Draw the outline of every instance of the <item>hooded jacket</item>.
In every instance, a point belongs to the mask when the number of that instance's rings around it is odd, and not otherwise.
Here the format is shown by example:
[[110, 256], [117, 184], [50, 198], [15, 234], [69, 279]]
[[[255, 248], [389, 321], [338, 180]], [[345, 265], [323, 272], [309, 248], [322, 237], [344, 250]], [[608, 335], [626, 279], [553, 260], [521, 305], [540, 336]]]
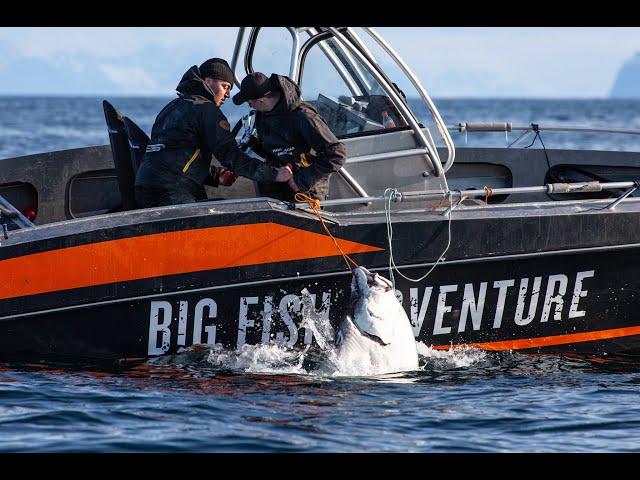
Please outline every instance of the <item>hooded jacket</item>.
[[328, 192], [328, 178], [331, 173], [336, 172], [343, 166], [346, 160], [346, 147], [336, 137], [314, 107], [300, 99], [300, 88], [289, 77], [273, 74], [269, 77], [271, 84], [280, 91], [281, 97], [274, 109], [269, 112], [256, 112], [256, 129], [258, 137], [254, 150], [267, 158], [269, 163], [275, 163], [278, 167], [289, 163], [293, 166], [295, 182], [302, 192], [317, 191], [324, 197]]
[[230, 131], [229, 123], [219, 107], [215, 105], [213, 96], [204, 85], [197, 66], [192, 66], [183, 76], [176, 89], [179, 96], [164, 107], [158, 115], [153, 126], [149, 146], [136, 176], [136, 186], [154, 187], [169, 190], [185, 188], [195, 193], [202, 186], [209, 174], [212, 154], [225, 166], [237, 174], [258, 181], [274, 181], [277, 173], [274, 167], [249, 156], [241, 151]]

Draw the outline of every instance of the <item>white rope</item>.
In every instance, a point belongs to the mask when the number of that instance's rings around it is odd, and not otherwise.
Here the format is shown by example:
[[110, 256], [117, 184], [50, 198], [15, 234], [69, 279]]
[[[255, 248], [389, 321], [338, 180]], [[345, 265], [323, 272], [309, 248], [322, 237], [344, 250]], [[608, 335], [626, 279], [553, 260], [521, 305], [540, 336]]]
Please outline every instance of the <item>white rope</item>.
[[[435, 268], [443, 259], [450, 246], [451, 240], [451, 222], [453, 210], [453, 200], [452, 191], [448, 191], [449, 198], [448, 229], [448, 239], [446, 247], [436, 262], [426, 274], [417, 279], [413, 279], [403, 274], [396, 265], [393, 255], [392, 238], [393, 240], [393, 231], [391, 217], [391, 201], [398, 197], [399, 193], [396, 188], [387, 188], [384, 192], [384, 203], [389, 250], [389, 270], [390, 278], [395, 290], [395, 280], [393, 272], [394, 269], [402, 278], [415, 283], [424, 280]], [[390, 196], [387, 198], [387, 193]]]

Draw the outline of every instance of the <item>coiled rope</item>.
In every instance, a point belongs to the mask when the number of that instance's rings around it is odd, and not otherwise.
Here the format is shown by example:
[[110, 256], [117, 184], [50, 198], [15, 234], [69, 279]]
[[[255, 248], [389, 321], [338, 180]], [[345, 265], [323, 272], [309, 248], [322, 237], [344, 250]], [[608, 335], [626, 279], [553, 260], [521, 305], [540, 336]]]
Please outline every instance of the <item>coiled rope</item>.
[[[453, 191], [448, 191], [449, 200], [448, 227], [448, 238], [446, 247], [437, 260], [428, 272], [422, 276], [416, 279], [411, 278], [405, 275], [400, 271], [395, 262], [393, 252], [393, 230], [391, 216], [391, 202], [400, 197], [400, 192], [395, 188], [387, 188], [384, 192], [384, 203], [387, 232], [389, 251], [389, 272], [390, 278], [395, 290], [395, 283], [394, 270], [402, 277], [407, 280], [416, 283], [424, 280], [436, 267], [443, 259], [450, 246], [451, 240], [451, 224], [453, 208]], [[294, 195], [296, 202], [303, 203], [308, 203], [316, 215], [326, 233], [330, 237], [351, 271], [359, 265], [344, 252], [326, 225], [324, 220], [320, 212], [320, 201], [305, 194], [299, 192]], [[461, 198], [460, 202], [465, 199]]]
[[324, 230], [332, 240], [345, 261], [349, 270], [353, 271], [353, 269], [358, 267], [358, 264], [347, 255], [342, 249], [326, 225], [322, 216], [320, 213], [320, 201], [305, 194], [297, 192], [294, 197], [297, 202], [302, 203], [309, 203], [311, 208], [318, 218]]
[[395, 278], [393, 272], [394, 269], [400, 276], [409, 281], [416, 283], [425, 279], [443, 259], [450, 246], [451, 240], [451, 220], [453, 208], [453, 195], [452, 191], [448, 191], [449, 196], [448, 231], [448, 239], [446, 247], [435, 263], [427, 273], [419, 278], [415, 279], [408, 277], [401, 272], [395, 263], [392, 244], [393, 236], [393, 230], [391, 218], [391, 202], [400, 196], [400, 192], [395, 188], [387, 188], [384, 192], [384, 203], [389, 251], [389, 272], [390, 278], [395, 290]]

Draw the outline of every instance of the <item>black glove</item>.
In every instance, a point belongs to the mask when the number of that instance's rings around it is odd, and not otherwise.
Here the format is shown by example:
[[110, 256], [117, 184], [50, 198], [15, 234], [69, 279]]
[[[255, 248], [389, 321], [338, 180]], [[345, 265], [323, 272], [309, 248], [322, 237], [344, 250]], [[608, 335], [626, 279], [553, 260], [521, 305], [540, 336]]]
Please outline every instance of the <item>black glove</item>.
[[259, 143], [255, 135], [250, 135], [248, 139], [246, 141], [239, 144], [240, 149], [244, 152], [246, 152], [246, 150], [251, 149], [257, 153], [260, 154], [257, 150], [261, 150], [259, 144]]
[[204, 179], [204, 184], [210, 186], [214, 187], [218, 187], [219, 185], [219, 181], [220, 173], [218, 169], [218, 168], [213, 165], [210, 166], [209, 175]]

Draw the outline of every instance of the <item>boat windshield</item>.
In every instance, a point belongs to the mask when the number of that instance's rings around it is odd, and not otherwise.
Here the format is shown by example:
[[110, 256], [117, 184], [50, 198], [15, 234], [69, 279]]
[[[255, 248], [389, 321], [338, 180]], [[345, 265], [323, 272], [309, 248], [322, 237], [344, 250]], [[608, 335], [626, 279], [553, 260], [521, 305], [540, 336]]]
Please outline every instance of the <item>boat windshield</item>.
[[428, 129], [433, 138], [437, 144], [443, 146], [448, 143], [444, 133], [437, 126], [438, 122], [436, 118], [437, 113], [429, 103], [424, 101], [421, 93], [410, 80], [406, 73], [402, 71], [395, 59], [391, 57], [371, 35], [363, 27], [354, 27], [350, 30], [360, 43], [362, 48], [365, 49], [369, 57], [373, 59], [389, 80], [401, 93], [402, 97], [407, 100], [407, 105], [421, 124]]
[[[338, 137], [355, 137], [403, 129], [414, 131], [418, 146], [428, 158], [431, 169], [439, 176], [453, 164], [455, 150], [447, 130], [435, 107], [417, 78], [392, 49], [376, 32], [368, 28], [358, 29], [325, 27], [256, 27], [251, 30], [246, 46], [244, 67], [246, 72], [260, 71], [287, 75], [300, 86], [303, 100], [313, 105]], [[448, 153], [446, 164], [441, 163], [434, 138], [438, 133], [445, 142]], [[244, 28], [239, 31], [232, 63], [237, 66], [243, 44]], [[377, 54], [359, 36], [364, 36], [379, 46]], [[413, 87], [407, 96], [397, 82], [409, 83]], [[385, 70], [394, 65], [398, 67], [391, 76]], [[422, 114], [416, 115], [411, 105], [417, 106]], [[289, 67], [286, 73], [286, 59], [289, 59]], [[418, 119], [425, 119], [422, 125]]]
[[300, 67], [300, 86], [304, 100], [316, 107], [334, 133], [339, 136], [354, 136], [360, 133], [407, 127], [408, 123], [376, 79], [360, 61], [339, 45], [335, 39], [329, 38], [314, 43], [302, 56]]

